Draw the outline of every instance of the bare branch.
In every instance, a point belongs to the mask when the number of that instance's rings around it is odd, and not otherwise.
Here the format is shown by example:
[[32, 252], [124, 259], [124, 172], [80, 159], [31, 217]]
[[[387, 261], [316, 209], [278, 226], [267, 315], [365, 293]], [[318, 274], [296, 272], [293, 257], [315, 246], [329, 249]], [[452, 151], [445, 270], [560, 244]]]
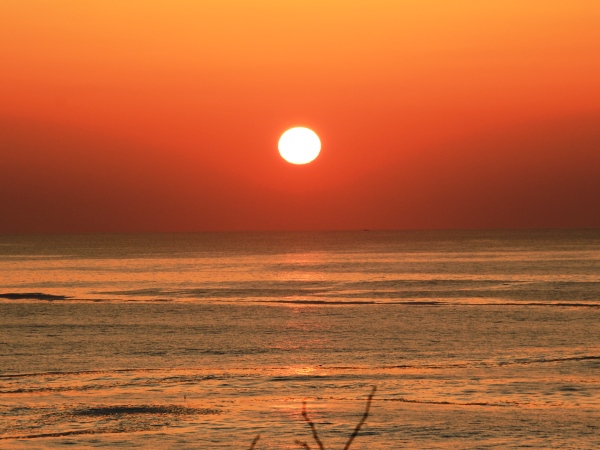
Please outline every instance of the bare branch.
[[306, 409], [306, 403], [304, 400], [303, 404], [302, 415], [305, 420], [309, 425], [310, 427], [315, 441], [319, 447], [320, 450], [324, 450], [324, 446], [319, 438], [316, 428], [314, 424], [308, 416]]
[[369, 394], [365, 411], [360, 421], [355, 428], [346, 445], [343, 450], [348, 450], [353, 441], [358, 434], [362, 426], [366, 421], [368, 417], [372, 399], [376, 391], [376, 386], [373, 386], [371, 393]]
[[305, 442], [298, 440], [293, 441], [298, 445], [299, 445], [306, 450], [311, 450], [310, 446]]
[[255, 447], [261, 436], [259, 433], [254, 439], [252, 442], [249, 450], [253, 450]]

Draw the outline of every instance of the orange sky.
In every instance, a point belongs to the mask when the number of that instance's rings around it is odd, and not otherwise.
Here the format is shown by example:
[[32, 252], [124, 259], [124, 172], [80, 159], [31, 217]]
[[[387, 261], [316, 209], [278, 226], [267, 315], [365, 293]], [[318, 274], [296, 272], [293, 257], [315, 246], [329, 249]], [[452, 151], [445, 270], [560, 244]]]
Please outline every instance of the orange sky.
[[[0, 4], [0, 232], [188, 231], [266, 229], [350, 229], [534, 227], [600, 227], [600, 2], [571, 0], [408, 1], [398, 0], [263, 0], [141, 1], [19, 0]], [[304, 167], [286, 164], [276, 150], [281, 132], [298, 125], [310, 127], [320, 135], [324, 147], [317, 161]]]

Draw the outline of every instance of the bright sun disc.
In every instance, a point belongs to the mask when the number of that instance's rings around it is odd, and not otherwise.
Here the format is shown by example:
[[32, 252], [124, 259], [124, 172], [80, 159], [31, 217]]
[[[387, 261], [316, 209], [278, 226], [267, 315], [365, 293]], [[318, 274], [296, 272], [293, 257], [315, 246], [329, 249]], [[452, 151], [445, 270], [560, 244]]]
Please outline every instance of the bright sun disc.
[[285, 131], [279, 140], [278, 146], [280, 155], [289, 163], [298, 164], [305, 164], [313, 161], [319, 155], [321, 147], [321, 143], [317, 134], [308, 128], [300, 127], [296, 127]]

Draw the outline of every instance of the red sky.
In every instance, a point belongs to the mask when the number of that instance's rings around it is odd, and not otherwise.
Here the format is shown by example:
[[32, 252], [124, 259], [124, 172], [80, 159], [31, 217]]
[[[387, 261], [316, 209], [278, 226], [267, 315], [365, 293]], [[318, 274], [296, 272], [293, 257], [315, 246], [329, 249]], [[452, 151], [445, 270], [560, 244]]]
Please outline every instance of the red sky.
[[[273, 0], [136, 1], [104, 0], [100, 2], [21, 0], [0, 4], [0, 233], [309, 229], [363, 229], [547, 227], [600, 227], [600, 2], [572, 0], [409, 1]], [[324, 146], [318, 160], [306, 166], [290, 166], [277, 153], [278, 136], [291, 126], [308, 126], [318, 133]]]

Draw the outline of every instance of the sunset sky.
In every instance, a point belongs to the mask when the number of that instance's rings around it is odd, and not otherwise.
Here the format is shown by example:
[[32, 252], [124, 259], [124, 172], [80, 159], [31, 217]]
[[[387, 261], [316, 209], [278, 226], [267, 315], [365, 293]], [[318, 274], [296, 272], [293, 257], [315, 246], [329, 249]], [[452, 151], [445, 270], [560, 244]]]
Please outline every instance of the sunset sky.
[[[135, 0], [17, 0], [0, 2], [0, 233], [246, 230], [477, 228], [530, 227], [600, 227], [600, 2], [596, 0], [367, 0], [201, 0], [195, 1]], [[279, 136], [294, 125], [312, 128], [322, 140], [321, 155], [312, 163], [298, 167], [284, 161], [276, 150]]]

